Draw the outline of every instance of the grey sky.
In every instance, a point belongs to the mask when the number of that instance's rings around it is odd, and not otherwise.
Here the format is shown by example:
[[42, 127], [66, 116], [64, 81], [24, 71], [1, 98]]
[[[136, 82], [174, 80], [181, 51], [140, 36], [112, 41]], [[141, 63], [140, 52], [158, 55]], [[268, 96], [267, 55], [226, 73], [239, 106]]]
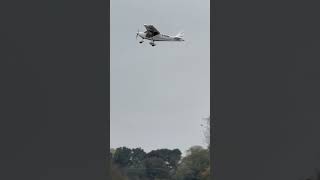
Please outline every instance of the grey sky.
[[[159, 148], [178, 148], [184, 151], [194, 145], [204, 145], [204, 139], [203, 130], [200, 125], [205, 117], [209, 116], [210, 100], [210, 28], [210, 13], [209, 0], [178, 0], [174, 1], [170, 0], [155, 1], [145, 0], [111, 0], [110, 5], [111, 13], [111, 40], [110, 44], [111, 62], [111, 90], [111, 113], [111, 135], [110, 143], [113, 148], [121, 146], [134, 147], [141, 147], [147, 151]], [[145, 31], [143, 24], [153, 24], [161, 33], [174, 35], [183, 30], [185, 34], [186, 42], [156, 42], [157, 46], [151, 47], [147, 41], [141, 45], [135, 39], [136, 30]]]

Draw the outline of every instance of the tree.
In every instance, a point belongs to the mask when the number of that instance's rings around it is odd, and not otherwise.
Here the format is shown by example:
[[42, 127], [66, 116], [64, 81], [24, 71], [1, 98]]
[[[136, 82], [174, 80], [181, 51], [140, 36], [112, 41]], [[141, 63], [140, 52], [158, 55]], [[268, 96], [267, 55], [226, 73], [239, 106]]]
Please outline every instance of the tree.
[[131, 164], [127, 169], [127, 175], [130, 179], [131, 180], [135, 180], [135, 179], [139, 180], [144, 178], [146, 174], [146, 169], [143, 162], [146, 156], [146, 154], [143, 149], [139, 148], [133, 148], [135, 149], [131, 149], [131, 154], [130, 161], [131, 159]]
[[124, 175], [122, 171], [120, 170], [118, 166], [113, 163], [111, 163], [111, 176], [112, 180], [128, 180], [128, 177]]
[[143, 149], [139, 148], [135, 148], [131, 150], [131, 156], [132, 166], [140, 166], [145, 158], [146, 156], [146, 154]]
[[121, 168], [130, 166], [132, 162], [131, 161], [131, 149], [130, 149], [126, 147], [119, 147], [121, 148], [117, 148], [113, 156], [113, 162], [119, 166]]
[[209, 168], [210, 162], [209, 157], [209, 153], [208, 149], [205, 149], [200, 146], [193, 146], [187, 151], [187, 155], [183, 158], [177, 170], [176, 177], [177, 180], [209, 180]]
[[200, 175], [202, 180], [210, 180], [210, 166], [209, 166], [200, 174], [202, 175]]
[[181, 158], [181, 154], [182, 154], [180, 150], [178, 149], [171, 150], [167, 149], [157, 149], [159, 150], [154, 150], [148, 153], [147, 156], [148, 157], [155, 157], [160, 158], [165, 161], [165, 162], [170, 170], [175, 170], [177, 167], [178, 163]]
[[139, 148], [135, 148], [131, 149], [126, 147], [121, 147], [114, 150], [111, 150], [111, 154], [113, 154], [112, 158], [112, 162], [114, 167], [113, 172], [114, 176], [121, 178], [120, 175], [124, 176], [129, 180], [144, 180], [167, 179], [172, 179], [178, 167], [180, 159], [182, 154], [179, 149], [168, 150], [170, 149], [162, 149], [154, 150], [146, 154], [143, 149]]
[[149, 180], [153, 180], [156, 178], [169, 178], [170, 174], [170, 170], [165, 162], [162, 158], [156, 157], [150, 157], [145, 160], [146, 176], [147, 177], [151, 179]]
[[167, 158], [169, 164], [172, 169], [176, 170], [178, 166], [179, 161], [181, 160], [181, 156], [182, 154], [180, 150], [179, 149], [175, 149], [169, 152], [168, 160]]
[[150, 179], [161, 178], [170, 178], [175, 172], [177, 168], [179, 160], [181, 159], [181, 151], [178, 149], [171, 150], [167, 149], [157, 149], [159, 150], [154, 150], [146, 154], [144, 161], [144, 164], [146, 176]]

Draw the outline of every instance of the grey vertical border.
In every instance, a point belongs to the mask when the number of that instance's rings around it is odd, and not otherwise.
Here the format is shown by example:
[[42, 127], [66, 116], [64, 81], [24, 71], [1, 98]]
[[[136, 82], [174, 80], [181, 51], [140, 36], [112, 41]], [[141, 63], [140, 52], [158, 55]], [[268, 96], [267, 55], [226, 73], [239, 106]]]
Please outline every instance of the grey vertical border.
[[107, 82], [106, 89], [109, 90], [105, 93], [107, 93], [106, 99], [107, 107], [107, 116], [106, 125], [105, 127], [106, 131], [105, 135], [107, 140], [106, 145], [106, 176], [107, 180], [111, 179], [110, 163], [111, 158], [110, 153], [110, 2], [109, 0], [105, 0], [105, 10], [106, 8], [105, 17], [105, 21], [104, 42], [105, 58], [107, 62], [107, 68], [106, 66], [107, 74]]
[[216, 140], [215, 128], [216, 126], [216, 40], [216, 7], [215, 0], [211, 0], [210, 3], [210, 179], [214, 179], [214, 163]]

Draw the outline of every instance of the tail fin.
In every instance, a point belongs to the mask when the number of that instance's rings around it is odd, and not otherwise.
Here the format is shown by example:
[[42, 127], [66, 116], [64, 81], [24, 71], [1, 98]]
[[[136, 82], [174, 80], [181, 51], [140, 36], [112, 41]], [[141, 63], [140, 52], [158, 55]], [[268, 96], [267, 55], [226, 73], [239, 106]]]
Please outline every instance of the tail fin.
[[178, 33], [175, 37], [182, 38], [184, 36], [184, 32], [182, 31]]

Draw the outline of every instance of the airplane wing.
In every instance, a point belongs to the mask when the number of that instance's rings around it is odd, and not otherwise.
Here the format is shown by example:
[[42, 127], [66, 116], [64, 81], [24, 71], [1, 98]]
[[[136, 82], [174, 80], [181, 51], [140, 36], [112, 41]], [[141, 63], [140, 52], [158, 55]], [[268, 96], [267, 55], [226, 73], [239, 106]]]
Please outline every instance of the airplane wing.
[[149, 25], [145, 24], [144, 25], [147, 30], [148, 31], [152, 33], [153, 35], [154, 36], [160, 34], [160, 33], [153, 25]]

